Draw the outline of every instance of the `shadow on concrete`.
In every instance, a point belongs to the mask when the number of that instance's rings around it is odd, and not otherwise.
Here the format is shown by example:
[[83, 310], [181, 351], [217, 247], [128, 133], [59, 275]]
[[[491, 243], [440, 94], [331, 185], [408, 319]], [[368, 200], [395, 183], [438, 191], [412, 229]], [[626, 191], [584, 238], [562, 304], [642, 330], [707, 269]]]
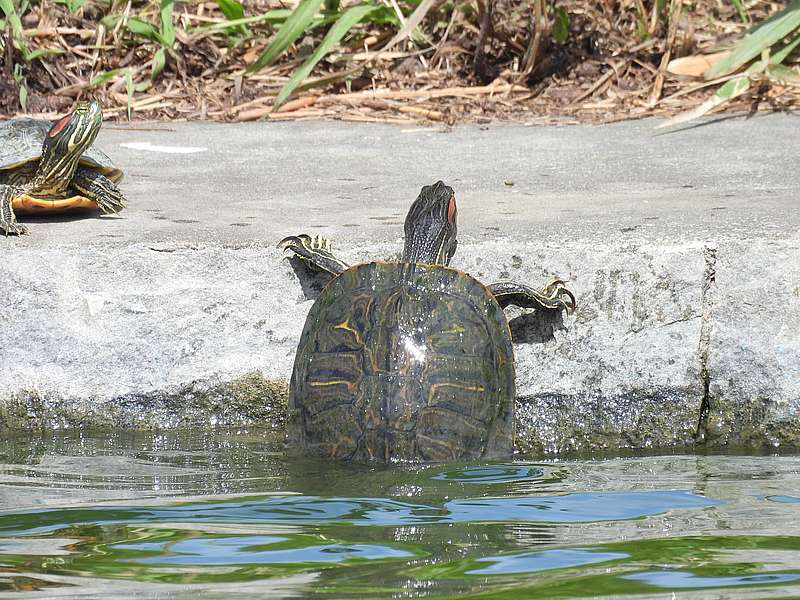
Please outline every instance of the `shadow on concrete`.
[[299, 281], [306, 300], [316, 300], [319, 296], [323, 288], [330, 282], [333, 277], [328, 273], [315, 269], [309, 267], [307, 262], [295, 255], [288, 258], [289, 262]]
[[103, 220], [119, 218], [125, 218], [121, 215], [106, 215], [98, 211], [89, 209], [74, 209], [66, 212], [17, 213], [18, 220], [22, 223], [63, 223], [90, 219]]
[[526, 313], [510, 320], [509, 324], [513, 342], [521, 344], [535, 344], [548, 342], [554, 339], [554, 331], [565, 329], [562, 310], [537, 310]]

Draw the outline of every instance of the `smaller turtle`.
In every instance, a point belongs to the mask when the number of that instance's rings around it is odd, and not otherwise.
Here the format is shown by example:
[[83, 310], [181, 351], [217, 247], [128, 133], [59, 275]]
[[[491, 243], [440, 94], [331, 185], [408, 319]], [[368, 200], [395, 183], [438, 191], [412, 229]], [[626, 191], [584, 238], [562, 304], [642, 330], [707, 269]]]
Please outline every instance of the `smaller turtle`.
[[0, 231], [7, 236], [28, 234], [27, 228], [17, 222], [15, 213], [31, 213], [58, 212], [75, 209], [98, 209], [105, 213], [116, 213], [125, 207], [125, 199], [116, 184], [122, 179], [123, 173], [106, 154], [92, 146], [102, 124], [102, 109], [96, 101], [78, 103], [74, 111], [53, 123], [47, 120], [24, 118], [10, 120], [0, 125]]
[[510, 304], [542, 310], [575, 310], [575, 299], [562, 280], [554, 279], [540, 290], [513, 281], [484, 285], [467, 274], [448, 267], [456, 249], [456, 202], [453, 190], [440, 181], [424, 188], [410, 209], [405, 222], [405, 245], [401, 261], [378, 261], [351, 266], [334, 256], [326, 239], [304, 235], [285, 237], [278, 247], [291, 251], [317, 273], [332, 278], [309, 312], [298, 347], [290, 386], [287, 437], [290, 447], [304, 453], [332, 458], [389, 461], [422, 460], [426, 461], [510, 458], [513, 448], [515, 381], [511, 334], [503, 309]]

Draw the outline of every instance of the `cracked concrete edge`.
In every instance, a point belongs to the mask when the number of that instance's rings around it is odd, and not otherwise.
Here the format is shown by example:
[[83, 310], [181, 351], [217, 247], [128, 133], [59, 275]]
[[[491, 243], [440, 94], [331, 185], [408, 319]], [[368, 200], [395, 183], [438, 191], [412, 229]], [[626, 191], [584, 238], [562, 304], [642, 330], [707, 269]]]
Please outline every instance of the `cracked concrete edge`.
[[700, 403], [699, 414], [695, 436], [698, 441], [705, 441], [707, 437], [708, 422], [710, 409], [709, 404], [709, 394], [711, 382], [711, 374], [709, 370], [709, 359], [713, 310], [713, 294], [715, 285], [717, 249], [712, 245], [706, 245], [703, 249], [703, 255], [705, 266], [703, 277], [701, 295], [701, 325], [698, 354], [699, 360], [699, 374], [703, 393]]
[[709, 373], [702, 430], [703, 439], [708, 447], [800, 447], [800, 239], [795, 237], [779, 245], [770, 240], [759, 240], [747, 245], [734, 241], [721, 241], [716, 246], [713, 276], [709, 279], [708, 300], [709, 304], [707, 369]]

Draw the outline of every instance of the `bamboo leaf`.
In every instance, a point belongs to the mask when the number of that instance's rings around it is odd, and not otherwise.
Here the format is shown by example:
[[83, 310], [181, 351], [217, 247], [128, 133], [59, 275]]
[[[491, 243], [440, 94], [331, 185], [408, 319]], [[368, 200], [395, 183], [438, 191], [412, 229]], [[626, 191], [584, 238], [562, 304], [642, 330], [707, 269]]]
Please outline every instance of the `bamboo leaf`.
[[247, 69], [248, 73], [254, 73], [269, 65], [291, 44], [308, 29], [320, 7], [322, 0], [302, 0], [275, 35], [271, 43], [253, 64]]
[[715, 65], [704, 73], [704, 77], [708, 80], [723, 76], [734, 72], [746, 63], [759, 56], [762, 52], [793, 32], [800, 27], [800, 0], [793, 0], [786, 8], [754, 27], [736, 46], [728, 57]]
[[660, 129], [684, 123], [703, 116], [715, 108], [727, 103], [733, 99], [747, 91], [751, 85], [750, 76], [744, 75], [730, 80], [720, 87], [712, 97], [693, 109], [680, 113], [674, 117], [656, 127], [655, 129]]
[[313, 53], [291, 77], [279, 92], [272, 108], [277, 109], [293, 92], [297, 86], [301, 84], [321, 59], [332, 50], [349, 31], [355, 25], [378, 7], [364, 3], [347, 9], [330, 29]]

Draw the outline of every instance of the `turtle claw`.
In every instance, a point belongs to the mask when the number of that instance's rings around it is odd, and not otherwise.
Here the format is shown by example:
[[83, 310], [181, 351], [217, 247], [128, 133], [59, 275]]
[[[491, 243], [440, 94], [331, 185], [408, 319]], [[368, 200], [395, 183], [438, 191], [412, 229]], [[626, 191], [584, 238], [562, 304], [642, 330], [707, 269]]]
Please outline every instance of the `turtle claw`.
[[309, 258], [316, 253], [326, 254], [332, 256], [332, 246], [330, 240], [318, 235], [313, 237], [307, 234], [300, 234], [296, 236], [288, 236], [280, 241], [277, 246], [280, 250], [291, 250], [302, 257]]
[[288, 236], [279, 241], [277, 247], [284, 251], [290, 250], [297, 257], [318, 268], [333, 274], [338, 274], [349, 266], [333, 255], [331, 241], [319, 235], [313, 237], [307, 234], [300, 234], [293, 236]]
[[115, 189], [116, 193], [111, 193], [99, 194], [93, 198], [94, 201], [103, 214], [116, 214], [127, 207], [125, 199], [119, 191]]
[[122, 210], [127, 207], [126, 203], [122, 200], [112, 199], [107, 200], [95, 199], [97, 205], [103, 214], [118, 214]]
[[15, 221], [10, 223], [0, 223], [0, 231], [7, 237], [13, 235], [20, 236], [29, 234], [29, 230], [26, 226], [21, 224]]

